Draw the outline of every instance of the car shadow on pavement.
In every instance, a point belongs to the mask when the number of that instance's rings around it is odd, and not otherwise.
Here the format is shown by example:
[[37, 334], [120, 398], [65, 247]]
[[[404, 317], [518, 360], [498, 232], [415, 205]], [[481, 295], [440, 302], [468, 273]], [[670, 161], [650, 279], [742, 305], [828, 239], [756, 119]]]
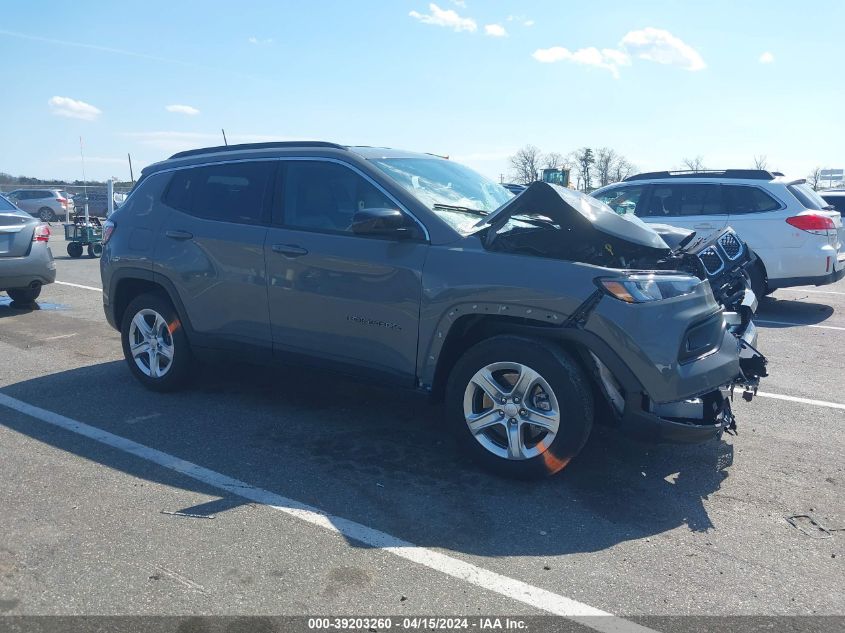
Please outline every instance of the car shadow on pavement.
[[[458, 451], [442, 415], [442, 408], [411, 392], [378, 388], [322, 371], [254, 368], [241, 365], [202, 365], [191, 388], [175, 394], [152, 394], [135, 382], [122, 362], [109, 362], [44, 376], [2, 388], [6, 395], [61, 414], [343, 518], [350, 519], [420, 545], [484, 556], [552, 555], [602, 550], [623, 542], [652, 536], [681, 527], [697, 532], [715, 529], [703, 503], [725, 480], [734, 455], [732, 445], [718, 440], [694, 446], [658, 446], [633, 442], [611, 430], [598, 426], [583, 452], [558, 476], [535, 482], [505, 480], [478, 469]], [[0, 407], [0, 423], [62, 450], [146, 480], [215, 496], [215, 500], [180, 510], [193, 514], [215, 513], [218, 520], [227, 520], [226, 510], [248, 502], [211, 487], [86, 438]]]
[[13, 301], [8, 296], [0, 295], [0, 318], [16, 316], [27, 313], [42, 310], [67, 310], [67, 306], [60, 304], [38, 300], [28, 303], [24, 303]]
[[774, 320], [785, 322], [781, 324], [763, 323], [767, 327], [778, 328], [820, 324], [832, 316], [835, 311], [830, 305], [803, 300], [799, 298], [791, 299], [777, 299], [773, 297], [766, 297], [759, 303], [755, 318], [762, 321]]

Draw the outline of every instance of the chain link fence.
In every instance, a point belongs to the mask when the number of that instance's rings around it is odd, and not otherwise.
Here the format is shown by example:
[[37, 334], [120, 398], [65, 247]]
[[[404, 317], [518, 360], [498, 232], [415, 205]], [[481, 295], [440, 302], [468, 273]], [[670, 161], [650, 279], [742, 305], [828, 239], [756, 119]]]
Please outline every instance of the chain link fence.
[[[101, 217], [106, 217], [108, 209], [108, 186], [102, 184], [84, 185], [73, 185], [62, 183], [40, 183], [35, 185], [29, 184], [6, 184], [0, 185], [0, 193], [7, 194], [14, 191], [19, 192], [44, 192], [57, 190], [66, 193], [66, 198], [72, 202], [71, 213], [84, 213], [84, 207], [87, 200], [90, 216]], [[115, 183], [113, 187], [114, 201], [114, 208], [119, 207], [125, 199], [132, 187], [132, 183]], [[26, 198], [19, 200], [13, 199], [15, 203], [26, 211], [33, 212], [27, 206]], [[64, 214], [57, 212], [57, 217]]]

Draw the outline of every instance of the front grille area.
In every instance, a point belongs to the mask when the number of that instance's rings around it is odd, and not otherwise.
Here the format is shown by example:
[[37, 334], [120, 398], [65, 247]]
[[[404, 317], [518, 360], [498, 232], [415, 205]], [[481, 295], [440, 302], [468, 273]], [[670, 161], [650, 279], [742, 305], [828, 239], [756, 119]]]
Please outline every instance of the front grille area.
[[734, 260], [740, 256], [742, 252], [742, 245], [733, 233], [727, 233], [720, 238], [719, 242], [721, 246], [730, 260]]
[[723, 262], [721, 257], [714, 247], [709, 247], [700, 253], [699, 257], [703, 264], [708, 275], [714, 275], [720, 271], [723, 267]]

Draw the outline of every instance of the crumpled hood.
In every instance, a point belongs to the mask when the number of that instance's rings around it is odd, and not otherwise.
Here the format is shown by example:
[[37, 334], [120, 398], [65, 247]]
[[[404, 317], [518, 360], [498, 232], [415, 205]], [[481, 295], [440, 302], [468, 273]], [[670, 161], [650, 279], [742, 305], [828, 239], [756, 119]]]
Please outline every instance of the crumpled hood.
[[669, 247], [659, 234], [637, 217], [629, 214], [623, 216], [616, 213], [607, 205], [594, 198], [573, 190], [543, 182], [535, 182], [528, 186], [526, 190], [503, 205], [480, 223], [478, 227], [489, 226], [491, 231], [496, 231], [515, 215], [539, 215], [547, 217], [566, 231], [596, 231], [631, 243], [650, 248], [669, 251]]

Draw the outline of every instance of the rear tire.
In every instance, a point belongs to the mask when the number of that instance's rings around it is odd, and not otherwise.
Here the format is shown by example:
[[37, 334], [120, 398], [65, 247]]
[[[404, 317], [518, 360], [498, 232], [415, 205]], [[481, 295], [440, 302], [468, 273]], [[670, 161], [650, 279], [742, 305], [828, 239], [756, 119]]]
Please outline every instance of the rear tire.
[[149, 293], [140, 295], [131, 301], [124, 314], [121, 326], [121, 338], [124, 355], [131, 372], [148, 389], [161, 392], [173, 391], [183, 387], [188, 379], [192, 362], [192, 353], [179, 316], [168, 299], [158, 294]]
[[72, 242], [67, 245], [67, 252], [69, 256], [73, 258], [80, 258], [83, 252], [83, 247], [81, 243], [76, 242]]
[[9, 296], [13, 302], [28, 305], [33, 303], [37, 299], [41, 292], [42, 287], [40, 284], [35, 287], [22, 288], [14, 289], [10, 289], [7, 291]]
[[93, 243], [88, 245], [87, 250], [89, 257], [94, 258], [98, 258], [102, 255], [103, 247], [101, 243]]
[[557, 473], [584, 447], [592, 428], [594, 415], [592, 392], [587, 377], [573, 358], [554, 343], [510, 335], [501, 335], [482, 341], [465, 352], [455, 365], [450, 375], [446, 393], [447, 416], [462, 448], [485, 467], [502, 476], [525, 479], [539, 478]]
[[38, 212], [38, 218], [47, 223], [56, 221], [56, 216], [54, 212], [51, 208], [47, 207], [42, 207]]

